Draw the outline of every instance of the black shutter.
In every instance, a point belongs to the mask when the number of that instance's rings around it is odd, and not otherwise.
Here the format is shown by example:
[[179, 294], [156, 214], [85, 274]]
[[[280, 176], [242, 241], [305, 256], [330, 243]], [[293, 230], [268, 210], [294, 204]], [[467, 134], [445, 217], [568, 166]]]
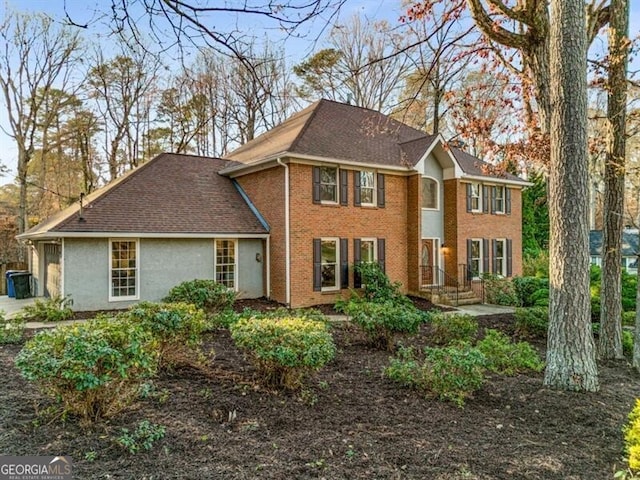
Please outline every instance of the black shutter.
[[505, 213], [507, 214], [511, 214], [511, 189], [505, 186]]
[[491, 190], [491, 212], [492, 214], [496, 213], [496, 205], [497, 187], [495, 186], [493, 186]]
[[313, 185], [312, 192], [313, 204], [317, 204], [321, 203], [320, 182], [320, 167], [314, 165], [313, 170], [312, 181]]
[[512, 264], [512, 240], [507, 238], [506, 243], [507, 267], [507, 277], [511, 277], [513, 273]]
[[503, 272], [498, 272], [497, 259], [497, 242], [494, 238], [492, 241], [491, 239], [492, 251], [492, 273], [496, 274], [500, 273], [501, 274]]
[[378, 173], [377, 176], [377, 207], [385, 207], [385, 178], [384, 174]]
[[482, 251], [483, 257], [483, 273], [488, 273], [489, 271], [489, 241], [488, 239], [484, 239], [482, 240], [483, 244], [483, 253]]
[[322, 284], [321, 259], [321, 239], [313, 239], [313, 291], [321, 291]]
[[470, 184], [466, 184], [466, 200], [467, 212], [471, 212], [472, 208], [472, 185]]
[[344, 206], [348, 206], [348, 170], [339, 169], [340, 183], [340, 204]]
[[377, 251], [378, 263], [383, 273], [386, 271], [385, 258], [385, 239], [383, 238], [378, 238], [377, 241]]
[[488, 213], [489, 209], [488, 210], [489, 198], [489, 191], [488, 187], [483, 185], [482, 188], [482, 210], [484, 213]]
[[472, 241], [471, 239], [467, 239], [467, 271], [466, 273], [467, 281], [471, 281], [473, 277], [472, 262]]
[[348, 251], [348, 239], [344, 238], [340, 238], [340, 270], [341, 288], [344, 289], [348, 288], [349, 284], [349, 274]]
[[361, 204], [361, 176], [359, 171], [354, 171], [354, 205], [356, 206], [360, 206]]
[[[358, 266], [361, 261], [361, 239], [354, 239], [354, 266]], [[357, 268], [354, 268], [354, 288], [361, 288], [362, 285], [360, 273], [358, 272]]]

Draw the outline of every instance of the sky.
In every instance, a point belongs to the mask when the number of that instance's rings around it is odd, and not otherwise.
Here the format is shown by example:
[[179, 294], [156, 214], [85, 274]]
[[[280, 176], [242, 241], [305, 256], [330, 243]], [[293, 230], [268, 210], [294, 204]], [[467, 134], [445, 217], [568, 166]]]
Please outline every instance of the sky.
[[[109, 8], [112, 0], [8, 0], [9, 8], [25, 11], [46, 13], [55, 19], [64, 19], [66, 14], [77, 24], [89, 24], [88, 28], [82, 32], [89, 41], [96, 41], [101, 47], [107, 57], [113, 42], [109, 34]], [[283, 41], [288, 64], [294, 66], [319, 47], [318, 38], [326, 25], [325, 18], [321, 18], [300, 32], [307, 34], [302, 38], [286, 38], [277, 25], [247, 17], [236, 19], [226, 16], [221, 16], [215, 19], [219, 24], [212, 22], [215, 28], [226, 30], [235, 28], [249, 32], [258, 37], [266, 36], [273, 41]], [[399, 17], [403, 13], [400, 0], [347, 0], [339, 15], [336, 19], [338, 23], [356, 14], [360, 14], [371, 19], [387, 20], [390, 24], [399, 23]], [[0, 185], [14, 182], [17, 155], [13, 140], [0, 129], [0, 163], [8, 167], [9, 171], [4, 177], [0, 177]], [[640, 33], [640, 0], [630, 0], [631, 7], [630, 20], [631, 37]], [[7, 117], [4, 105], [0, 103], [0, 127], [7, 129]], [[633, 69], [640, 70], [640, 59], [635, 59]], [[0, 6], [0, 19], [4, 17], [6, 4]], [[145, 20], [140, 16], [140, 25]]]

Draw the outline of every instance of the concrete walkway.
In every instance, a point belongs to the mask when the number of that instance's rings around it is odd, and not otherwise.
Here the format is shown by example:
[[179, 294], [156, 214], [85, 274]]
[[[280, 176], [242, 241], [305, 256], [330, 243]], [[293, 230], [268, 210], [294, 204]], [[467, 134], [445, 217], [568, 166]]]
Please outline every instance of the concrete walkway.
[[36, 298], [32, 298], [20, 299], [11, 298], [5, 295], [6, 296], [0, 296], [0, 310], [4, 312], [6, 318], [12, 318], [16, 314], [25, 306], [34, 304]]
[[508, 306], [504, 306], [485, 304], [474, 304], [472, 305], [463, 305], [456, 307], [451, 307], [457, 309], [448, 313], [450, 314], [455, 313], [459, 313], [468, 314], [474, 316], [500, 314], [515, 313], [515, 307]]

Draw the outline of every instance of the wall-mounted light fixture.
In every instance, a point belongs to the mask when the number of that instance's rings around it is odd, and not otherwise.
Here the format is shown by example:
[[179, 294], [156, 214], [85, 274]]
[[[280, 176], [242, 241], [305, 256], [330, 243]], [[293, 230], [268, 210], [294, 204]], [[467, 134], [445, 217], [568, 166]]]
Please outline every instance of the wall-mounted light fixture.
[[262, 254], [258, 252], [257, 252], [255, 256], [255, 258], [258, 263], [262, 262]]

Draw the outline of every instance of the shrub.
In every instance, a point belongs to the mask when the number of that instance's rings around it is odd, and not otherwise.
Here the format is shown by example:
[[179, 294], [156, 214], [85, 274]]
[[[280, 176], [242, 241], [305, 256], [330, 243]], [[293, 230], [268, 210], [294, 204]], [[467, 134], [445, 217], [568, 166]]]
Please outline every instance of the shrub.
[[86, 421], [114, 415], [130, 405], [138, 395], [141, 384], [155, 373], [157, 365], [157, 351], [152, 334], [138, 324], [122, 320], [101, 318], [92, 320], [82, 324], [67, 326], [41, 332], [27, 342], [16, 358], [16, 365], [26, 379], [37, 383], [43, 392], [52, 396], [62, 403], [64, 411], [79, 415]]
[[421, 324], [429, 318], [429, 314], [419, 310], [412, 305], [404, 305], [391, 302], [381, 303], [376, 303], [354, 299], [340, 305], [340, 310], [350, 317], [351, 321], [362, 329], [369, 338], [372, 344], [379, 348], [384, 348], [390, 351], [394, 349], [396, 333], [416, 334]]
[[528, 255], [523, 258], [523, 275], [529, 277], [549, 278], [549, 257], [547, 251], [541, 251], [534, 255]]
[[164, 438], [166, 430], [165, 426], [151, 423], [147, 420], [141, 420], [138, 424], [135, 430], [131, 432], [126, 428], [121, 428], [121, 435], [115, 440], [118, 444], [132, 454], [135, 454], [142, 449], [146, 450], [150, 450], [156, 441]]
[[57, 322], [71, 319], [73, 316], [73, 311], [71, 307], [73, 302], [70, 296], [64, 297], [58, 296], [54, 296], [45, 300], [36, 299], [33, 305], [26, 305], [18, 315], [26, 321], [43, 322]]
[[622, 340], [623, 352], [627, 357], [631, 357], [633, 355], [634, 341], [634, 335], [632, 331], [622, 329]]
[[22, 317], [18, 316], [13, 318], [5, 319], [4, 312], [0, 310], [0, 344], [9, 344], [20, 343], [23, 339], [25, 327], [25, 322]]
[[517, 308], [515, 312], [515, 321], [516, 333], [523, 338], [545, 338], [547, 334], [549, 319], [548, 307], [531, 307], [529, 308]]
[[212, 280], [207, 280], [197, 279], [183, 282], [171, 289], [163, 301], [169, 303], [179, 302], [190, 303], [210, 313], [220, 312], [231, 308], [236, 298], [236, 292]]
[[472, 347], [468, 344], [461, 344], [455, 347], [437, 348], [425, 348], [424, 353], [424, 358], [422, 362], [416, 359], [414, 349], [399, 348], [397, 356], [390, 359], [390, 364], [384, 372], [387, 377], [405, 386], [411, 387], [435, 396], [441, 400], [450, 401], [462, 407], [466, 398], [482, 386], [484, 380], [485, 356], [477, 349]]
[[375, 262], [366, 262], [355, 265], [355, 273], [360, 276], [363, 287], [363, 298], [369, 302], [380, 303], [391, 303], [408, 306], [413, 304], [409, 298], [401, 293], [401, 282], [391, 282], [387, 275], [383, 272], [380, 266]]
[[336, 349], [326, 323], [293, 318], [242, 318], [230, 327], [231, 336], [238, 347], [248, 353], [264, 382], [269, 385], [295, 389], [300, 387], [305, 376], [311, 372], [319, 369], [334, 358]]
[[636, 312], [634, 311], [625, 311], [627, 312], [622, 312], [622, 325], [625, 326], [635, 326], [636, 316]]
[[628, 458], [629, 468], [636, 473], [640, 471], [640, 399], [637, 399], [634, 407], [630, 413], [628, 418], [628, 422], [624, 430], [625, 448]]
[[549, 287], [549, 283], [547, 278], [543, 278], [530, 276], [524, 276], [522, 277], [514, 277], [512, 281], [518, 298], [518, 305], [523, 307], [542, 306], [548, 305]]
[[519, 301], [513, 284], [511, 279], [492, 274], [484, 274], [483, 277], [486, 302], [490, 304], [515, 306], [519, 304]]
[[240, 314], [240, 318], [269, 318], [273, 319], [288, 318], [292, 317], [307, 320], [322, 322], [327, 322], [327, 317], [320, 311], [316, 309], [303, 309], [305, 308], [291, 310], [284, 307], [280, 307], [273, 310], [261, 311], [253, 310], [249, 308], [245, 308]]
[[525, 342], [516, 343], [512, 343], [507, 335], [496, 330], [489, 329], [485, 331], [485, 337], [477, 345], [478, 350], [483, 353], [486, 358], [486, 365], [488, 369], [496, 373], [508, 375], [514, 375], [522, 371], [531, 370], [538, 372], [544, 368], [544, 364], [541, 360], [538, 354], [531, 345]]
[[191, 304], [185, 303], [160, 303], [142, 302], [132, 306], [129, 310], [118, 315], [121, 320], [135, 322], [155, 337], [159, 355], [159, 368], [167, 368], [191, 358], [195, 352], [199, 352], [199, 347], [202, 340], [202, 333], [206, 325], [204, 312]]
[[472, 340], [478, 333], [478, 323], [473, 317], [467, 314], [447, 314], [439, 313], [433, 315], [431, 319], [432, 329], [432, 337], [434, 342], [441, 345], [447, 345], [456, 342], [467, 342]]

